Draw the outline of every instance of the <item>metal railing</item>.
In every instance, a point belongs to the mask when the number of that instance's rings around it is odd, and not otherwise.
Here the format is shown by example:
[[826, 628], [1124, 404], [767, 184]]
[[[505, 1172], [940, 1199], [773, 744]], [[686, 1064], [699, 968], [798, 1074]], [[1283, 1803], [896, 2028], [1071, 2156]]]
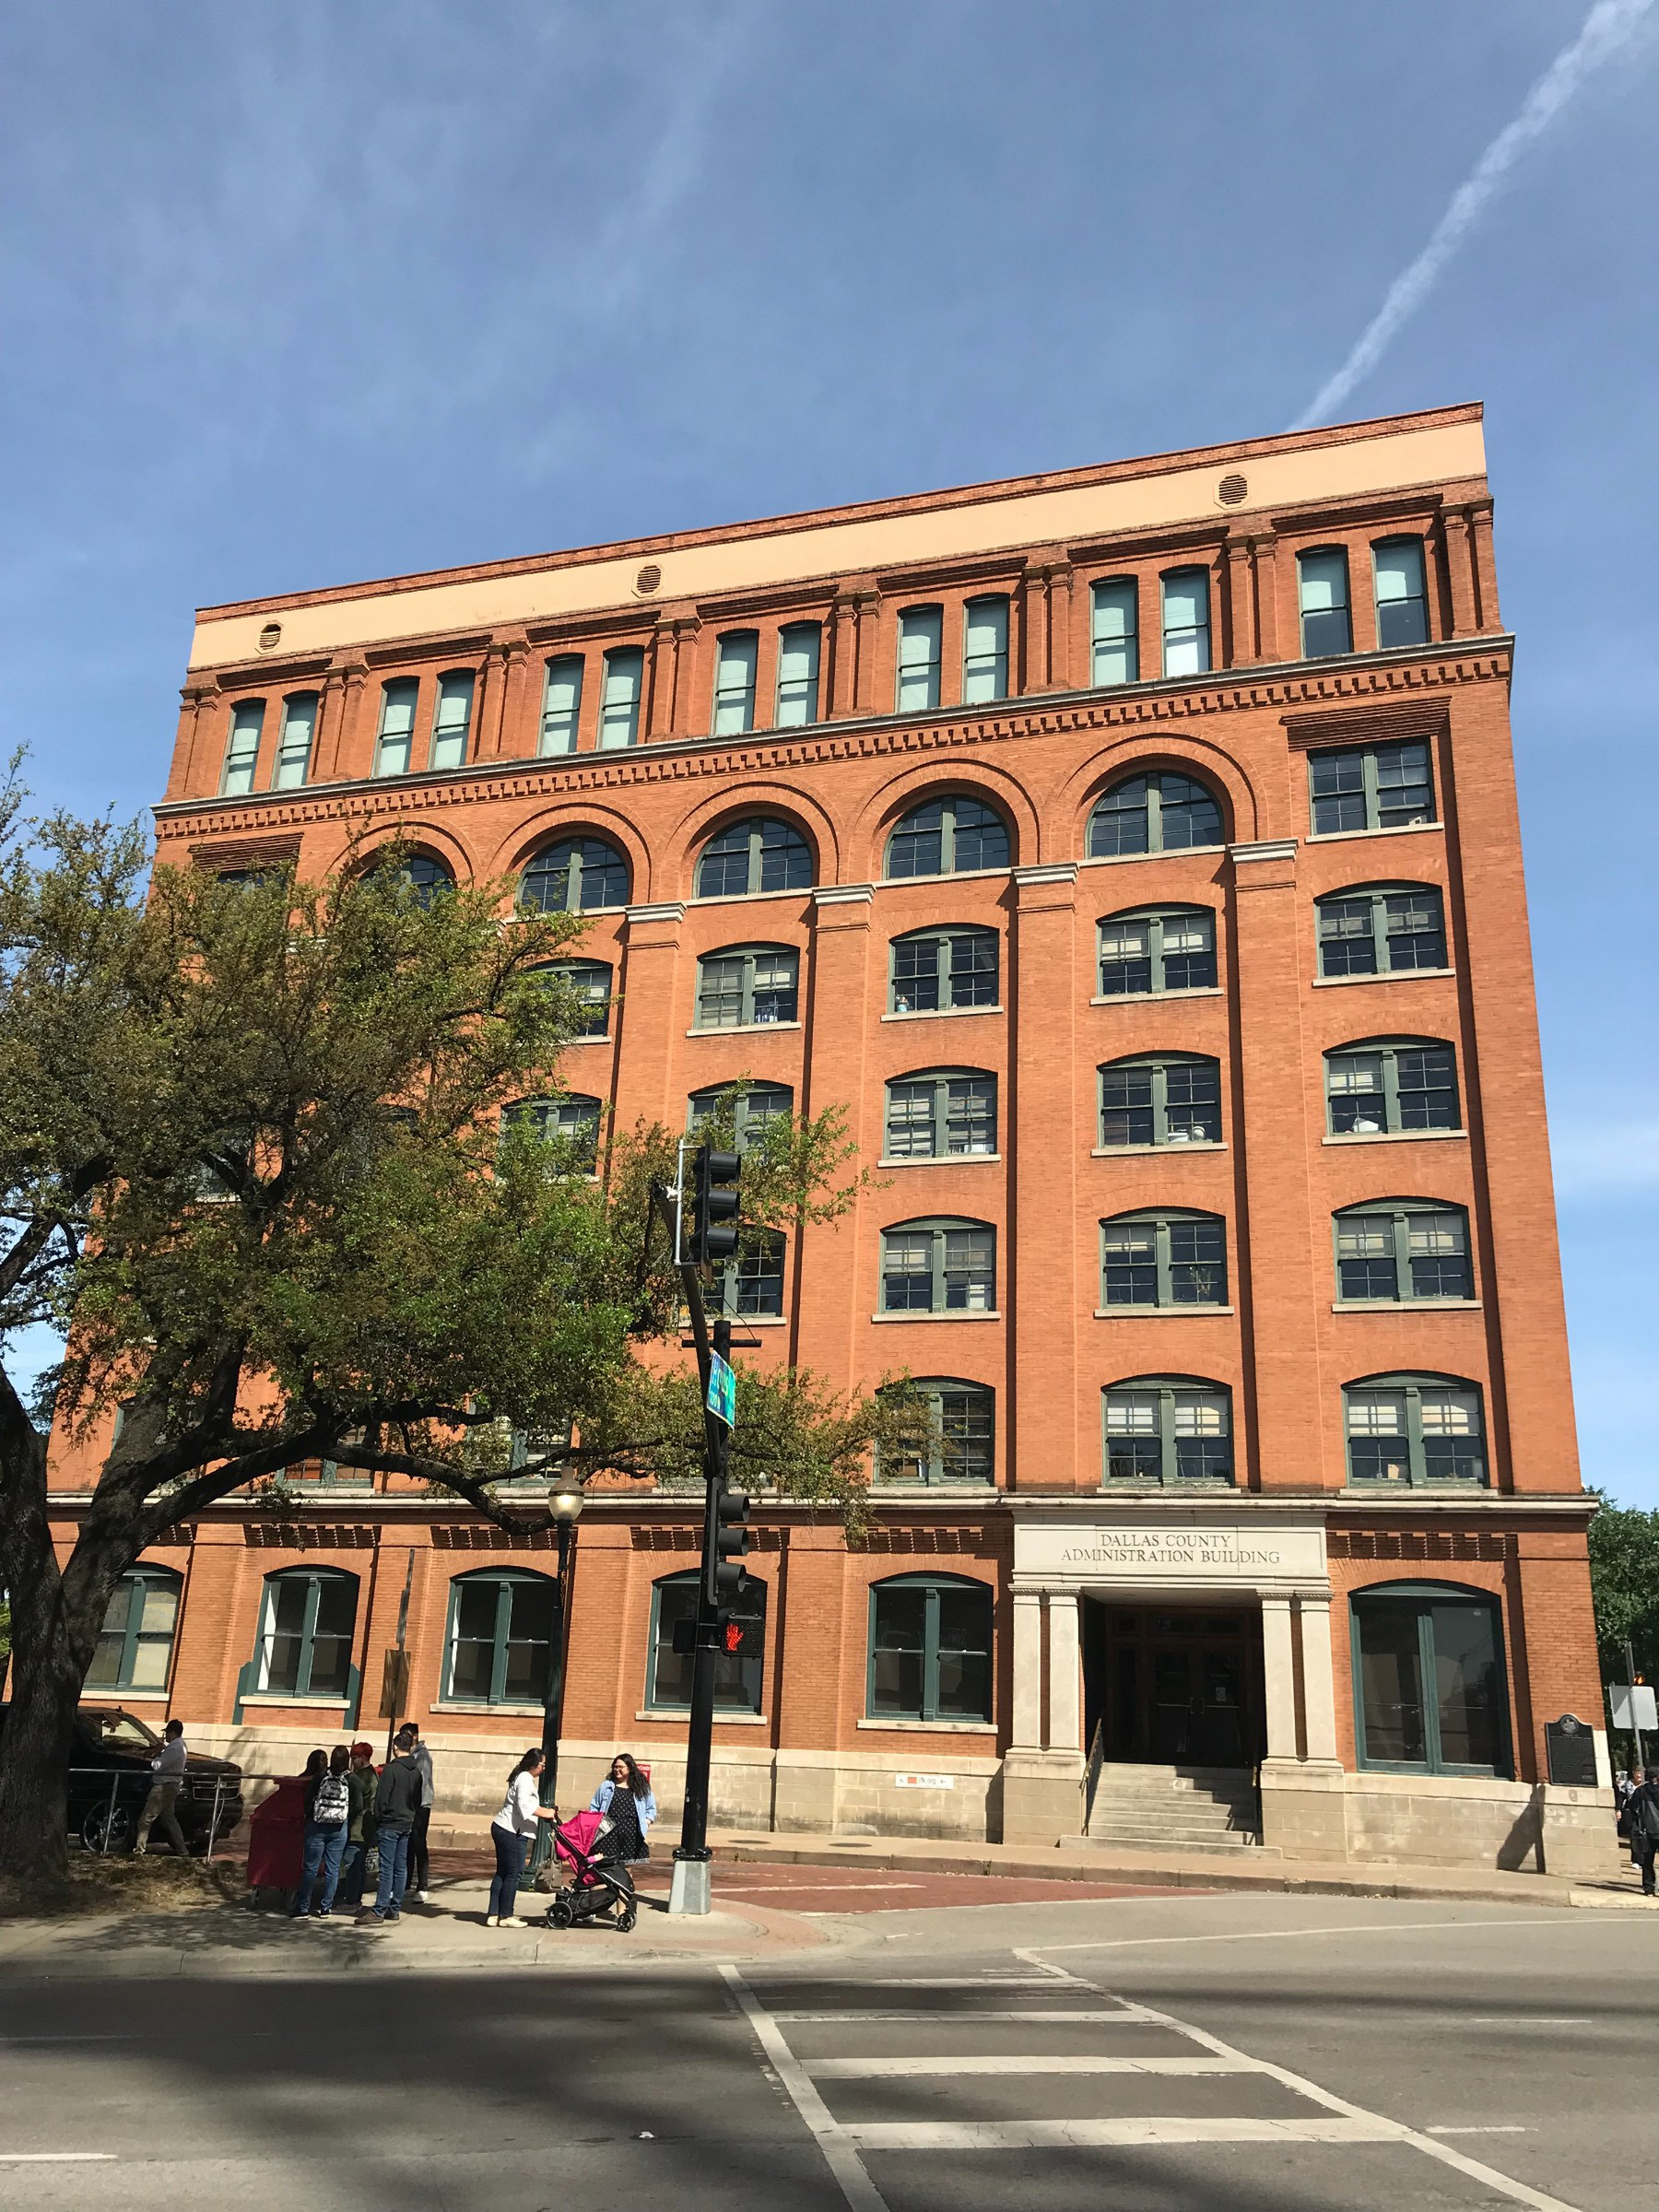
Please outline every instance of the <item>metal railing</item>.
[[1097, 1790], [1104, 1762], [1103, 1723], [1102, 1719], [1098, 1721], [1092, 1736], [1082, 1779], [1083, 1808], [1083, 1830], [1087, 1833]]
[[[86, 1841], [86, 1832], [97, 1808], [89, 1808], [81, 1820], [79, 1831], [84, 1846], [100, 1856], [110, 1856], [111, 1836], [116, 1830], [124, 1783], [133, 1812], [135, 1841], [144, 1802], [158, 1783], [178, 1780], [178, 1796], [187, 1796], [192, 1806], [206, 1803], [209, 1792], [206, 1777], [193, 1784], [188, 1772], [179, 1777], [155, 1775], [135, 1767], [71, 1766], [67, 1776], [110, 1776], [109, 1796], [102, 1808], [96, 1847]], [[239, 1773], [234, 1776], [217, 1775], [212, 1779], [204, 1861], [209, 1864], [219, 1842], [230, 1833], [247, 1810], [246, 1785], [252, 1783], [276, 1783], [288, 1777]], [[237, 1820], [224, 1820], [228, 1799], [237, 1800]]]

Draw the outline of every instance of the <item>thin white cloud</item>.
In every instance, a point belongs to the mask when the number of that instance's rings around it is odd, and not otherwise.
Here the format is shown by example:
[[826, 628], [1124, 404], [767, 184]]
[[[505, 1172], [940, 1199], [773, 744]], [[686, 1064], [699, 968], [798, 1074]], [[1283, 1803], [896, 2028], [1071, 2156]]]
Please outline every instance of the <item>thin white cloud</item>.
[[1445, 266], [1465, 241], [1519, 159], [1542, 135], [1594, 72], [1625, 48], [1652, 10], [1653, 0], [1596, 0], [1575, 39], [1562, 50], [1531, 90], [1517, 115], [1489, 144], [1467, 179], [1460, 185], [1424, 248], [1394, 282], [1376, 313], [1340, 368], [1326, 381], [1293, 428], [1305, 429], [1334, 414], [1359, 382], [1373, 368], [1401, 327], [1420, 306]]
[[1606, 1121], [1596, 1125], [1587, 1122], [1564, 1124], [1558, 1115], [1552, 1132], [1552, 1160], [1557, 1196], [1563, 1202], [1617, 1199], [1634, 1202], [1659, 1192], [1659, 1121]]

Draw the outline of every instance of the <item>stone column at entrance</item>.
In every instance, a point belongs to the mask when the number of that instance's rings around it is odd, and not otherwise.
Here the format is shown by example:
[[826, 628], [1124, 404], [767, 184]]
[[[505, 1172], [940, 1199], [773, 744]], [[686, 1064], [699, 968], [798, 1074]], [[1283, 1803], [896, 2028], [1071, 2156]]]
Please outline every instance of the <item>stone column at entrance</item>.
[[1081, 1749], [1079, 1599], [1075, 1593], [1053, 1593], [1047, 1598], [1049, 1671], [1049, 1720], [1046, 1746], [1053, 1751], [1066, 1752]]
[[1335, 1766], [1337, 1761], [1333, 1664], [1331, 1647], [1331, 1602], [1328, 1597], [1304, 1594], [1298, 1601], [1303, 1694], [1306, 1760]]
[[[1261, 1768], [1263, 1841], [1291, 1855], [1342, 1860], [1347, 1856], [1346, 1782], [1336, 1758], [1329, 1594], [1305, 1591], [1292, 1596], [1264, 1594], [1262, 1600], [1267, 1752]], [[1305, 1756], [1298, 1756], [1296, 1655], [1300, 1644]]]
[[[1017, 1585], [1013, 1591], [1012, 1680], [1013, 1740], [1004, 1757], [1002, 1841], [1051, 1846], [1061, 1837], [1079, 1834], [1082, 1820], [1078, 1686], [1078, 1600], [1075, 1593], [1047, 1594], [1036, 1587]], [[1042, 1662], [1045, 1625], [1048, 1648], [1048, 1726], [1043, 1728]]]

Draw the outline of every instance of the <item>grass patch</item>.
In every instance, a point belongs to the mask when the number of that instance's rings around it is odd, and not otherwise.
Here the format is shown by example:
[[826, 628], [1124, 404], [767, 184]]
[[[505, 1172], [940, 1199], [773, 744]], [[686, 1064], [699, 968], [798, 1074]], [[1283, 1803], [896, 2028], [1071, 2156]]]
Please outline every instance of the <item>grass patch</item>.
[[182, 1860], [164, 1854], [100, 1857], [86, 1853], [71, 1853], [67, 1881], [54, 1884], [32, 1884], [0, 1876], [0, 1918], [185, 1914], [246, 1899], [246, 1868], [236, 1860], [215, 1861], [211, 1865], [193, 1857]]

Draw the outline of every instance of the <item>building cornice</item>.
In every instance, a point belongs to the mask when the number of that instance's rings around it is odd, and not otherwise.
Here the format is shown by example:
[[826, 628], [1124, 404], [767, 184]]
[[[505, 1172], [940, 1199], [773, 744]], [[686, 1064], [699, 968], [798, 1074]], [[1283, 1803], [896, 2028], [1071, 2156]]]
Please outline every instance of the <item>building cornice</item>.
[[756, 733], [739, 739], [704, 735], [659, 740], [617, 751], [476, 762], [456, 770], [309, 785], [296, 792], [163, 802], [154, 809], [158, 824], [209, 833], [253, 831], [324, 822], [414, 817], [458, 804], [571, 798], [657, 782], [784, 771], [842, 760], [973, 748], [1079, 731], [1171, 733], [1211, 715], [1260, 711], [1299, 716], [1412, 702], [1466, 685], [1509, 678], [1514, 638], [1500, 632], [1429, 649], [1405, 648], [1316, 662], [1300, 661], [1105, 688], [1067, 689], [1002, 701], [990, 713], [953, 707], [919, 717], [887, 714], [822, 723], [803, 731]]

